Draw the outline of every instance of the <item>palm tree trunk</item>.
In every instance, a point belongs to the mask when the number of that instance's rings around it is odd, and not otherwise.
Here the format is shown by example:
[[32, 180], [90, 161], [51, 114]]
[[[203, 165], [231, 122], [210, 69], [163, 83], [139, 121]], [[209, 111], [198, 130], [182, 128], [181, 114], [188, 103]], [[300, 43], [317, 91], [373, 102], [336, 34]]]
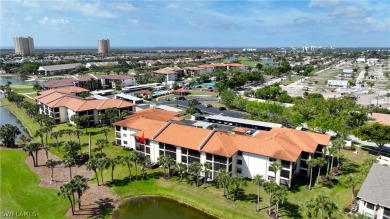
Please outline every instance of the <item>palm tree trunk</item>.
[[32, 156], [33, 162], [33, 166], [36, 167], [36, 163], [35, 158], [33, 154], [34, 153], [30, 153], [31, 158]]
[[112, 180], [111, 181], [115, 180], [114, 179], [114, 168], [116, 167], [112, 166], [111, 170], [112, 168], [111, 176]]
[[100, 172], [101, 176], [101, 180], [103, 186], [104, 184], [103, 172], [103, 168]]
[[131, 180], [132, 177], [131, 172], [131, 168], [129, 162], [127, 165], [129, 172], [129, 177]]
[[338, 160], [337, 167], [340, 167], [340, 148], [339, 146], [338, 153]]
[[96, 170], [93, 172], [95, 172], [95, 176], [97, 181], [98, 186], [100, 186], [99, 183], [98, 175]]
[[260, 185], [258, 185], [257, 196], [257, 202], [256, 207], [256, 211], [259, 211], [259, 207], [258, 209], [259, 203], [260, 189]]
[[319, 167], [319, 169], [318, 176], [316, 180], [316, 184], [318, 184], [319, 179], [320, 175], [321, 167]]
[[71, 207], [72, 215], [74, 215], [74, 208], [72, 200], [70, 196], [67, 196], [69, 200]]
[[72, 178], [72, 170], [71, 166], [69, 166], [70, 174], [70, 181]]
[[270, 216], [271, 212], [271, 208], [272, 196], [272, 191], [270, 194], [269, 205], [269, 209], [268, 213]]
[[55, 168], [51, 167], [51, 178], [50, 185], [53, 181], [53, 175], [54, 169]]
[[330, 160], [328, 155], [327, 162], [327, 166], [326, 177], [328, 177], [329, 170], [330, 162], [329, 163]]
[[309, 190], [311, 190], [312, 178], [312, 168], [310, 168], [310, 177], [309, 186]]
[[279, 202], [280, 201], [276, 202], [276, 218], [278, 218]]
[[78, 201], [79, 211], [81, 208], [81, 195], [82, 194], [78, 193]]
[[57, 145], [57, 152], [61, 152], [59, 150], [59, 146], [58, 139], [56, 139]]
[[331, 162], [330, 173], [332, 171], [333, 167], [334, 160], [334, 156], [332, 156]]
[[35, 156], [36, 160], [35, 158], [36, 165], [35, 165], [37, 168], [38, 164], [38, 150], [36, 150], [35, 152]]
[[138, 176], [137, 163], [135, 161], [135, 166], [136, 176], [136, 180], [138, 180]]

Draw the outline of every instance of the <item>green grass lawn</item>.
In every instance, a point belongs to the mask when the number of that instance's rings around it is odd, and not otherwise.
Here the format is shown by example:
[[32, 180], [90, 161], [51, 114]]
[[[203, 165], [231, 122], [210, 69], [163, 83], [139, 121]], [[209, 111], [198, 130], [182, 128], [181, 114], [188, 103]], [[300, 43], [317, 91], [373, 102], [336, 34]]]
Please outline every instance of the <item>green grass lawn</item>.
[[17, 150], [6, 150], [0, 149], [0, 161], [1, 165], [0, 172], [0, 182], [1, 186], [0, 188], [1, 194], [0, 199], [0, 203], [2, 214], [5, 212], [26, 212], [32, 214], [36, 214], [35, 218], [66, 218], [65, 214], [70, 206], [67, 200], [57, 196], [57, 190], [43, 188], [38, 186], [40, 180], [38, 176], [30, 170], [25, 161], [27, 155], [23, 151]]
[[13, 91], [17, 93], [30, 93], [37, 92], [33, 89], [33, 85], [21, 85], [11, 84], [10, 86]]

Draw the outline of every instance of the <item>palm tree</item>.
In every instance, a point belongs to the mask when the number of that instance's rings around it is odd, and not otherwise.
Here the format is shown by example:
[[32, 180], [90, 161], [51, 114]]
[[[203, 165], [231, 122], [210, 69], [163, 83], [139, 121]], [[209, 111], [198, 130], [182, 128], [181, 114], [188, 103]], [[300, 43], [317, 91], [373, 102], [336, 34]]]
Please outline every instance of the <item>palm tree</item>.
[[[332, 171], [333, 167], [334, 159], [334, 155], [336, 151], [336, 147], [327, 147], [329, 157], [330, 155], [331, 157], [331, 158], [330, 162], [328, 160], [328, 166], [326, 176], [328, 176], [328, 173]], [[330, 167], [329, 168], [329, 163], [330, 163]]]
[[138, 171], [137, 164], [139, 159], [139, 155], [138, 153], [134, 151], [130, 151], [129, 158], [134, 164], [136, 173], [136, 180], [138, 180]]
[[229, 199], [228, 188], [229, 185], [231, 181], [230, 175], [224, 170], [217, 172], [217, 181], [223, 188], [223, 196], [228, 199]]
[[49, 159], [48, 154], [50, 147], [47, 145], [43, 145], [42, 148], [45, 152], [45, 153], [47, 160]]
[[7, 147], [15, 147], [15, 142], [17, 135], [19, 135], [21, 133], [18, 127], [9, 124], [5, 124], [0, 127], [0, 138], [3, 142], [3, 144]]
[[257, 186], [257, 199], [256, 210], [258, 213], [259, 209], [259, 204], [260, 192], [260, 188], [263, 184], [266, 181], [264, 180], [262, 175], [261, 175], [258, 174], [253, 177], [253, 184], [254, 182]]
[[56, 142], [57, 150], [57, 152], [61, 152], [59, 150], [59, 145], [60, 147], [58, 140], [58, 138], [62, 136], [62, 132], [58, 131], [56, 132], [52, 132], [51, 135], [52, 138], [55, 138]]
[[80, 156], [82, 154], [82, 150], [80, 138], [83, 134], [84, 133], [80, 130], [74, 130], [73, 133], [77, 138], [78, 139], [78, 143], [80, 147]]
[[279, 204], [283, 204], [286, 200], [287, 192], [287, 187], [285, 186], [280, 186], [274, 193], [274, 199], [276, 203], [276, 218], [278, 218], [279, 206]]
[[80, 147], [78, 143], [74, 141], [70, 140], [66, 142], [64, 146], [64, 149], [68, 157], [70, 157], [75, 160], [77, 156], [77, 152], [76, 152], [79, 148]]
[[352, 191], [352, 195], [351, 202], [352, 203], [355, 197], [355, 188], [360, 181], [361, 180], [359, 175], [352, 173], [351, 174], [345, 175], [341, 180], [342, 184], [346, 187], [350, 187]]
[[171, 156], [167, 156], [167, 161], [166, 159], [167, 164], [168, 174], [168, 178], [172, 177], [171, 176], [171, 171], [172, 167], [176, 164], [175, 159], [174, 160]]
[[82, 123], [84, 128], [85, 128], [85, 132], [87, 135], [87, 129], [89, 125], [90, 118], [89, 115], [85, 115], [87, 114], [83, 115], [79, 117], [80, 123]]
[[74, 204], [71, 197], [74, 193], [73, 186], [69, 183], [67, 183], [60, 186], [60, 192], [57, 193], [58, 196], [62, 196], [68, 198], [69, 201], [71, 206], [72, 215], [74, 215]]
[[326, 161], [323, 157], [320, 157], [316, 159], [316, 165], [319, 169], [318, 170], [318, 176], [316, 180], [316, 183], [317, 185], [320, 177], [321, 168], [325, 166], [327, 162]]
[[240, 176], [235, 176], [233, 177], [232, 178], [232, 183], [234, 186], [233, 201], [235, 201], [236, 200], [238, 191], [241, 186], [246, 186], [246, 182], [244, 178]]
[[101, 156], [103, 153], [103, 148], [107, 146], [109, 143], [109, 142], [104, 139], [98, 139], [96, 142], [97, 147], [100, 151]]
[[89, 187], [87, 183], [88, 180], [82, 176], [80, 175], [75, 175], [73, 179], [72, 178], [71, 183], [74, 189], [77, 194], [78, 202], [79, 209], [81, 209], [81, 198], [83, 194]]
[[309, 166], [310, 176], [309, 186], [308, 189], [311, 190], [312, 181], [312, 177], [313, 167], [315, 167], [317, 164], [317, 160], [315, 159], [311, 159], [307, 161], [306, 160], [306, 164]]
[[101, 125], [104, 125], [104, 121], [105, 121], [107, 117], [105, 113], [100, 113], [98, 116], [99, 120]]
[[270, 170], [275, 173], [275, 181], [279, 186], [279, 184], [281, 182], [277, 181], [277, 174], [278, 176], [280, 169], [281, 171], [283, 167], [282, 166], [279, 162], [272, 162], [269, 167]]
[[64, 129], [63, 128], [62, 133], [70, 135], [69, 136], [69, 140], [72, 140], [71, 135], [73, 132], [73, 130], [71, 129]]
[[328, 219], [332, 218], [336, 218], [333, 216], [338, 213], [339, 215], [340, 213], [339, 208], [337, 204], [328, 198], [327, 197], [327, 201], [325, 202], [323, 207], [326, 214], [328, 218]]
[[200, 104], [198, 100], [196, 99], [190, 99], [188, 102], [188, 106], [193, 109], [196, 105]]
[[333, 141], [333, 145], [334, 145], [336, 149], [337, 147], [338, 152], [337, 167], [340, 167], [340, 159], [341, 149], [345, 144], [344, 139], [341, 137]]
[[272, 181], [269, 181], [265, 182], [263, 186], [265, 191], [270, 195], [269, 202], [269, 207], [268, 214], [271, 214], [271, 206], [273, 198], [273, 195], [274, 191], [278, 188], [278, 184], [277, 186], [276, 182]]
[[43, 128], [36, 130], [35, 135], [34, 133], [34, 137], [40, 137], [41, 141], [41, 144], [44, 145], [44, 142], [43, 137], [45, 132]]
[[181, 163], [176, 163], [176, 164], [175, 168], [178, 173], [179, 173], [180, 177], [180, 182], [182, 182], [182, 179], [185, 172], [187, 168], [187, 166], [185, 164]]
[[98, 161], [98, 168], [100, 172], [102, 185], [104, 185], [104, 181], [103, 174], [104, 168], [105, 170], [108, 166], [109, 165], [108, 162], [107, 158], [100, 158]]
[[35, 149], [34, 144], [38, 144], [38, 147], [40, 147], [40, 144], [38, 143], [30, 143], [32, 144], [28, 144], [23, 147], [23, 151], [27, 152], [29, 156], [31, 156], [33, 160], [33, 164], [35, 168], [37, 166], [36, 163], [35, 157], [34, 155]]
[[74, 158], [70, 157], [65, 157], [63, 160], [64, 166], [69, 168], [70, 174], [70, 181], [72, 178], [72, 167], [75, 163], [75, 162]]
[[122, 160], [123, 159], [119, 156], [118, 156], [114, 158], [107, 158], [107, 162], [109, 167], [111, 167], [111, 180], [113, 183], [114, 179], [114, 172], [116, 165], [120, 164]]
[[22, 134], [19, 138], [20, 142], [21, 142], [20, 145], [22, 148], [26, 146], [25, 145], [31, 141], [31, 139], [26, 137], [26, 136]]
[[77, 114], [75, 114], [71, 116], [70, 119], [70, 120], [76, 124], [76, 128], [79, 128], [80, 126], [80, 116]]
[[50, 185], [53, 181], [53, 176], [54, 168], [56, 165], [56, 161], [55, 161], [51, 159], [49, 159], [48, 161], [47, 159], [46, 166], [47, 168], [51, 168], [51, 176]]
[[86, 164], [87, 170], [92, 170], [95, 174], [95, 175], [97, 182], [98, 187], [99, 185], [99, 181], [97, 171], [99, 163], [98, 164], [99, 160], [97, 158], [93, 157], [89, 159]]
[[108, 142], [108, 134], [111, 130], [112, 129], [105, 127], [107, 128], [102, 128], [100, 131], [101, 134], [102, 132], [105, 136], [106, 141]]
[[167, 179], [167, 175], [166, 170], [168, 166], [168, 156], [162, 155], [160, 156], [159, 156], [157, 160], [159, 164], [163, 167], [164, 171], [164, 178]]
[[197, 184], [199, 175], [202, 169], [202, 165], [198, 162], [194, 162], [190, 164], [189, 165], [189, 170], [195, 177], [195, 184], [196, 188], [198, 186]]
[[[145, 170], [146, 172], [146, 166], [150, 161], [149, 157], [145, 156], [146, 155], [139, 154], [138, 161], [138, 162], [141, 166], [142, 176], [143, 179], [146, 179], [146, 175]], [[170, 163], [168, 166], [168, 169], [170, 169]]]
[[129, 178], [131, 181], [132, 176], [131, 171], [131, 167], [133, 166], [131, 162], [132, 162], [132, 160], [130, 156], [124, 156], [126, 157], [122, 157], [122, 164], [126, 164], [127, 167], [129, 172]]
[[209, 178], [208, 176], [212, 167], [211, 163], [206, 162], [206, 163], [203, 164], [204, 180], [204, 184], [203, 188], [206, 188], [207, 179]]

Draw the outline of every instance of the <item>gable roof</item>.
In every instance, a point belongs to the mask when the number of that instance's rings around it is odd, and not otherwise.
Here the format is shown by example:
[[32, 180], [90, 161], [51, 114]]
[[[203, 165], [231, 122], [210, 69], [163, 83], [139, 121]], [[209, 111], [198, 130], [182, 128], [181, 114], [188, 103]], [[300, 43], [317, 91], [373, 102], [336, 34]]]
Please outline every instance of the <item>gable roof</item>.
[[156, 141], [175, 145], [194, 150], [200, 150], [199, 146], [200, 146], [203, 141], [212, 131], [210, 130], [183, 125], [171, 123], [155, 137]]
[[378, 204], [385, 207], [390, 208], [390, 171], [390, 167], [374, 163], [363, 184], [357, 196], [358, 197], [367, 201], [374, 204]]
[[138, 117], [134, 117], [123, 120], [113, 123], [113, 125], [134, 129], [142, 131], [144, 131], [152, 127], [159, 126], [157, 127], [161, 127], [167, 123], [164, 121], [155, 120], [142, 117], [143, 116], [136, 116]]

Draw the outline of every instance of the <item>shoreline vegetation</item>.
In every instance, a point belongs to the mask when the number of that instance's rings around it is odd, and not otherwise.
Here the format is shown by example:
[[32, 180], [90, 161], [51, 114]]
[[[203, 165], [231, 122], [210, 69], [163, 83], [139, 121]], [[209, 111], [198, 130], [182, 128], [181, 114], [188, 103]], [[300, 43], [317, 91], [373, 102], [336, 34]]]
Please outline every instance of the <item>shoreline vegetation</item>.
[[[222, 188], [215, 184], [209, 184], [205, 190], [201, 187], [196, 187], [193, 182], [189, 177], [185, 177], [182, 183], [176, 175], [167, 181], [162, 176], [162, 168], [147, 169], [147, 178], [135, 180], [134, 177], [128, 177], [129, 173], [126, 165], [120, 165], [115, 168], [114, 176], [115, 180], [110, 181], [111, 171], [106, 168], [103, 173], [106, 186], [112, 195], [118, 196], [121, 200], [115, 203], [113, 207], [102, 209], [100, 217], [109, 218], [119, 204], [127, 200], [140, 196], [161, 196], [178, 201], [190, 206], [210, 215], [222, 218], [269, 218], [267, 214], [269, 194], [268, 195], [262, 186], [260, 189], [260, 212], [256, 212], [256, 202], [257, 186], [250, 181], [247, 181], [247, 186], [240, 189], [240, 198], [234, 202], [223, 197], [222, 194]], [[303, 188], [307, 185], [307, 181], [298, 179], [292, 191], [287, 193], [287, 200], [281, 207], [281, 216], [284, 218], [307, 218], [305, 214], [300, 210], [300, 205], [304, 203], [308, 198], [319, 194], [329, 196], [337, 203], [341, 211], [350, 201], [350, 189], [338, 184], [332, 186], [320, 185], [316, 186], [310, 191]], [[3, 106], [19, 119], [21, 123], [27, 130], [30, 135], [36, 130], [40, 128], [38, 123], [33, 122], [33, 119], [26, 116], [24, 109], [18, 107], [4, 98], [0, 98]], [[128, 151], [120, 147], [111, 144], [103, 149], [109, 158], [127, 155]], [[100, 133], [100, 127], [90, 127], [87, 132], [93, 133], [93, 138], [92, 145], [94, 153], [96, 153], [96, 146], [95, 141], [100, 138], [104, 138], [104, 134]], [[342, 155], [361, 165], [363, 161], [355, 154], [350, 151], [342, 150]], [[50, 152], [62, 159], [64, 156], [64, 151], [57, 152], [56, 147], [50, 147]], [[69, 126], [66, 124], [60, 124], [55, 126], [54, 130], [67, 129], [77, 129], [73, 126]], [[83, 135], [81, 140], [85, 153], [88, 140], [88, 135]], [[112, 129], [108, 135], [109, 142], [112, 142], [114, 138], [114, 130]], [[70, 136], [62, 136], [59, 142], [65, 142]], [[368, 155], [365, 151], [359, 149], [359, 156]], [[57, 211], [58, 218], [65, 216], [63, 211]], [[90, 179], [90, 183], [96, 184], [96, 179], [94, 175]], [[340, 215], [336, 218], [347, 218], [347, 215]], [[131, 170], [134, 175], [136, 169], [132, 166]], [[35, 141], [39, 141], [38, 137], [32, 137]], [[54, 143], [54, 139], [49, 138], [49, 142]], [[356, 188], [361, 187], [361, 182]]]

